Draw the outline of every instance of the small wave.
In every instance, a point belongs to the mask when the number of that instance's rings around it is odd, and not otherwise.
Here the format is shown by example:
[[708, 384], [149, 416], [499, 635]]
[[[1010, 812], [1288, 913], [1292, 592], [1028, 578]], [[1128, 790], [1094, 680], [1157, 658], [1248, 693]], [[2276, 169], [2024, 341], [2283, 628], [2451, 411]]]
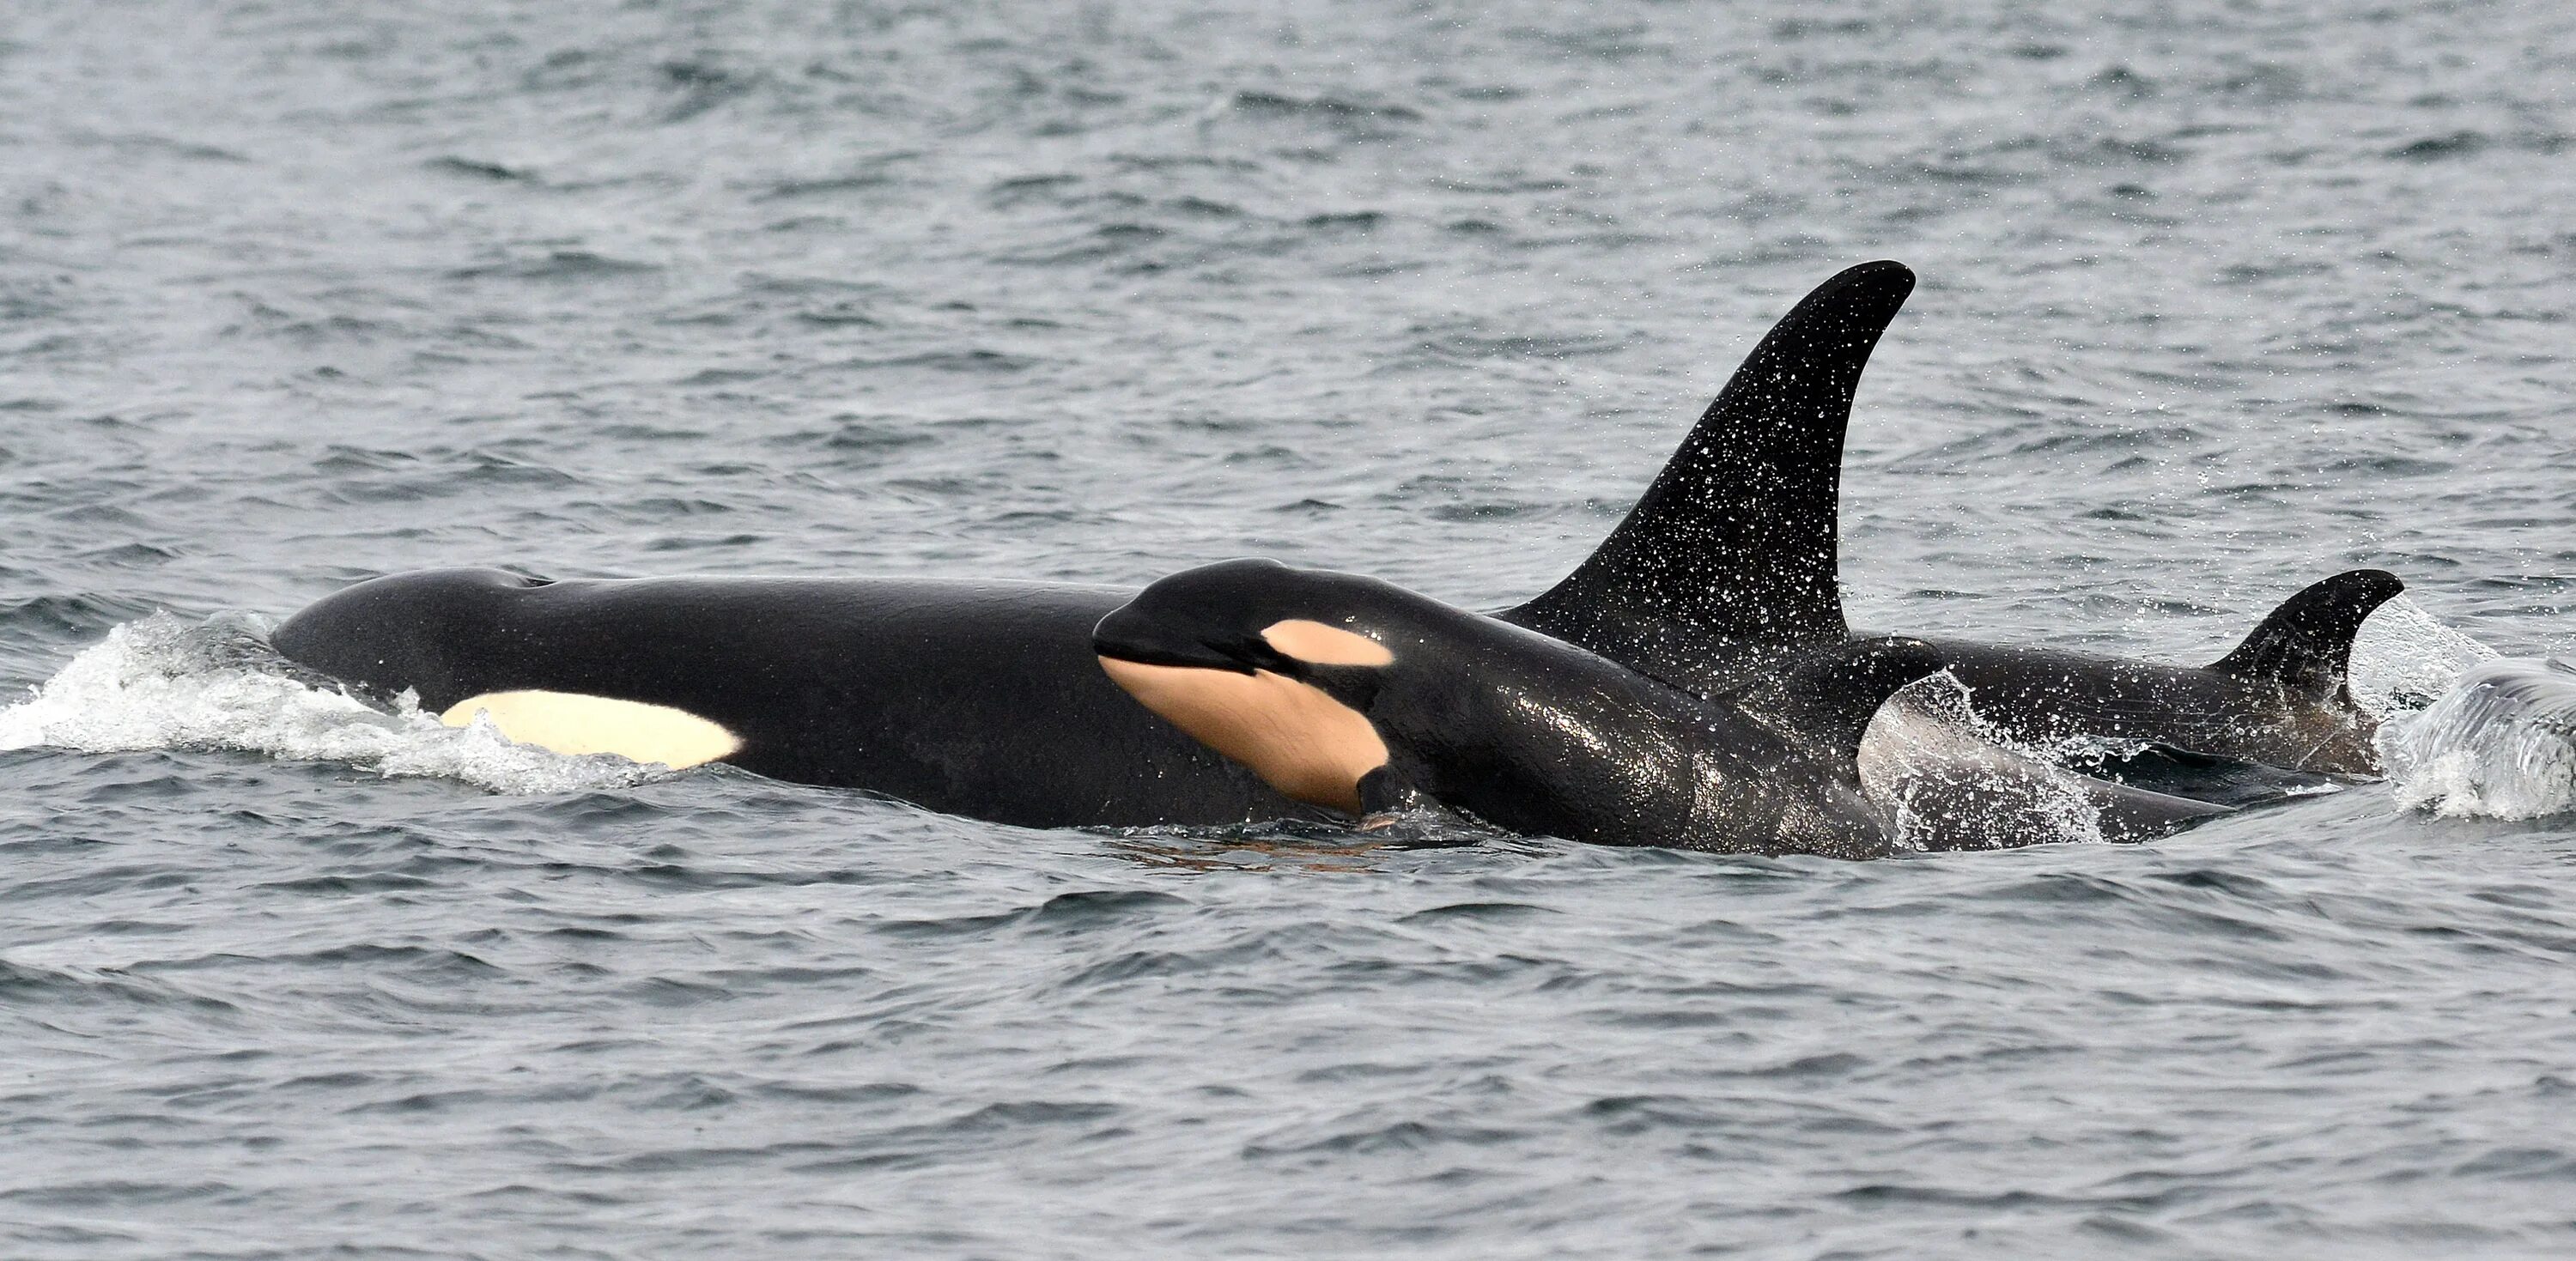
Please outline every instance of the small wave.
[[2355, 700], [2380, 721], [2376, 742], [2399, 804], [2447, 817], [2527, 820], [2576, 812], [2576, 670], [2557, 660], [2508, 658], [2443, 623], [2403, 596], [2375, 611], [2356, 637], [2348, 678]]
[[194, 623], [164, 611], [110, 629], [105, 640], [81, 652], [26, 700], [0, 710], [0, 752], [53, 747], [97, 754], [172, 749], [240, 751], [291, 760], [340, 763], [388, 775], [449, 778], [504, 794], [553, 794], [630, 786], [669, 776], [669, 769], [602, 755], [570, 757], [510, 742], [482, 720], [466, 728], [447, 727], [406, 698], [391, 711], [376, 709], [338, 690], [296, 677], [299, 671], [267, 645], [268, 621], [255, 615], [225, 612]]
[[469, 280], [493, 278], [541, 281], [571, 281], [626, 277], [656, 273], [662, 269], [651, 263], [614, 257], [584, 250], [555, 250], [541, 258], [519, 258], [452, 270], [446, 274], [452, 279]]
[[787, 199], [828, 197], [846, 193], [861, 192], [883, 188], [895, 182], [894, 175], [880, 171], [868, 171], [846, 175], [776, 181], [753, 196], [755, 201], [771, 201]]
[[2483, 133], [2471, 130], [2461, 130], [2442, 135], [2420, 138], [2390, 151], [2388, 156], [2411, 161], [2430, 161], [2459, 156], [2471, 156], [2482, 152], [2492, 145], [2491, 138]]
[[1331, 120], [1378, 119], [1408, 122], [1419, 121], [1424, 117], [1419, 111], [1400, 104], [1329, 95], [1305, 97], [1255, 90], [1236, 91], [1229, 102], [1233, 109], [1251, 115], [1283, 117], [1304, 117]]
[[2497, 658], [2469, 667], [2446, 693], [2416, 714], [2396, 716], [2382, 725], [2380, 750], [2403, 804], [2446, 816], [2524, 820], [2576, 811], [2576, 668], [2556, 660]]
[[441, 173], [497, 182], [535, 184], [541, 182], [533, 172], [495, 162], [452, 155], [447, 155], [432, 159], [425, 163], [426, 168]]

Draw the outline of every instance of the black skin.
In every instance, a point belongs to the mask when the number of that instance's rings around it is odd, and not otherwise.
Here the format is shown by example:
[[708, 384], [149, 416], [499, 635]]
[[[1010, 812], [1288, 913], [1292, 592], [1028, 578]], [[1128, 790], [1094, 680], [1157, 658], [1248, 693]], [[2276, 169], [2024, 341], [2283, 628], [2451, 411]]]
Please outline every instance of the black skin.
[[[1852, 402], [1867, 356], [1914, 286], [1911, 272], [1883, 261], [1851, 268], [1815, 291], [1756, 347], [1618, 528], [1582, 566], [1546, 594], [1497, 616], [1592, 650], [1673, 685], [1708, 696], [1742, 691], [1876, 634], [1849, 629], [1838, 591], [1839, 468]], [[2329, 775], [2376, 775], [2371, 719], [2352, 702], [2344, 680], [2354, 631], [2403, 584], [2380, 570], [2358, 570], [2327, 579], [2291, 597], [2226, 658], [2206, 668], [1954, 639], [1932, 641], [1973, 697], [1978, 715], [2016, 741], [2042, 746], [2074, 735], [2107, 736], [2165, 746], [2153, 760], [2163, 790], [2222, 800], [2247, 778], [2246, 764]], [[2176, 767], [2214, 767], [2206, 784]], [[1782, 390], [1783, 379], [1807, 382], [1803, 391]]]
[[[494, 570], [439, 570], [382, 577], [321, 600], [287, 621], [274, 642], [294, 662], [379, 694], [413, 690], [434, 710], [479, 692], [527, 688], [602, 694], [690, 709], [746, 737], [736, 764], [778, 778], [880, 792], [946, 811], [1028, 826], [1214, 824], [1330, 813], [1290, 801], [1140, 707], [1103, 677], [1089, 654], [1092, 625], [1133, 593], [1072, 585], [876, 580], [664, 579], [546, 584]], [[1852, 267], [1804, 298], [1758, 345], [1635, 510], [1581, 569], [1538, 599], [1500, 615], [1684, 689], [1778, 711], [1801, 690], [1788, 681], [1838, 669], [1852, 646], [1833, 587], [1834, 507], [1841, 439], [1862, 367], [1914, 283], [1901, 264]], [[2264, 754], [2344, 766], [2306, 753], [2306, 720], [2348, 711], [2296, 694], [2275, 705], [2259, 690], [2215, 709], [2175, 689], [2149, 687], [2138, 732], [2194, 749], [2188, 716], [2220, 712], [2233, 731], [2293, 730], [2289, 753], [2239, 738], [2212, 752]], [[2026, 650], [1947, 644], [1963, 675], [2003, 696], [2017, 679], [2030, 681], [2035, 716], [2063, 715], [2078, 728], [2122, 721], [2118, 706], [2067, 707], [2066, 696], [2103, 694], [2102, 687], [2053, 688]], [[2082, 679], [2162, 667], [2103, 658], [2064, 671]], [[2161, 791], [2205, 795], [2207, 780], [2183, 773], [2151, 785]]]
[[[1364, 809], [1390, 811], [1424, 799], [1510, 830], [1605, 844], [1866, 858], [1891, 849], [1886, 822], [1860, 791], [1852, 758], [1870, 716], [1894, 690], [1937, 669], [1937, 655], [1918, 641], [1887, 641], [1806, 685], [1798, 724], [1758, 721], [1737, 708], [1666, 686], [1588, 651], [1364, 577], [1241, 559], [1160, 579], [1101, 622], [1093, 641], [1101, 656], [1147, 664], [1243, 673], [1269, 671], [1311, 684], [1365, 717], [1389, 750], [1388, 764], [1359, 781]], [[1314, 665], [1285, 656], [1262, 640], [1262, 629], [1288, 618], [1316, 621], [1376, 640], [1395, 656], [1384, 666]]]
[[[686, 708], [746, 738], [733, 763], [776, 778], [880, 792], [938, 810], [1027, 826], [1211, 825], [1331, 814], [1283, 797], [1137, 704], [1102, 675], [1089, 645], [1094, 624], [1135, 592], [1074, 585], [883, 580], [658, 579], [543, 583], [499, 570], [436, 570], [385, 576], [329, 596], [295, 615], [273, 636], [276, 648], [303, 667], [384, 697], [409, 689], [433, 712], [480, 692], [521, 689], [582, 692]], [[1881, 292], [1889, 264], [1870, 264], [1830, 279], [1780, 321], [1720, 402], [1736, 411], [1817, 414], [1844, 410], [1874, 338], [1816, 332], [1884, 321], [1894, 311]], [[1780, 372], [1789, 343], [1809, 347], [1813, 371]]]
[[432, 713], [484, 692], [535, 689], [608, 696], [683, 709], [727, 727], [745, 741], [730, 763], [774, 779], [879, 792], [942, 811], [1024, 826], [1203, 824], [1333, 816], [1288, 798], [1143, 709], [1105, 678], [1089, 646], [1092, 626], [1131, 596], [1120, 589], [1034, 583], [882, 580], [680, 579], [544, 582], [497, 570], [407, 572], [361, 584], [312, 605], [279, 628], [271, 641], [289, 659], [382, 697], [411, 689]]
[[[2321, 581], [2287, 600], [2230, 656], [2204, 668], [2077, 652], [1942, 638], [1929, 641], [1968, 692], [1978, 715], [2018, 744], [2044, 748], [2087, 737], [2145, 744], [2135, 756], [2069, 763], [2081, 771], [2212, 802], [2241, 804], [2246, 783], [2262, 780], [2277, 791], [2256, 794], [2268, 799], [2336, 778], [2378, 774], [2374, 721], [2352, 701], [2345, 681], [2352, 638], [2368, 614], [2403, 589], [2398, 579], [2382, 571], [2356, 570]], [[1706, 695], [1736, 695], [1757, 711], [1776, 702], [1777, 680], [1876, 638], [1857, 631], [1787, 643], [1694, 637], [1669, 622], [1631, 628], [1595, 622], [1583, 628], [1597, 651], [1669, 683]], [[1526, 609], [1501, 615], [1518, 623]]]

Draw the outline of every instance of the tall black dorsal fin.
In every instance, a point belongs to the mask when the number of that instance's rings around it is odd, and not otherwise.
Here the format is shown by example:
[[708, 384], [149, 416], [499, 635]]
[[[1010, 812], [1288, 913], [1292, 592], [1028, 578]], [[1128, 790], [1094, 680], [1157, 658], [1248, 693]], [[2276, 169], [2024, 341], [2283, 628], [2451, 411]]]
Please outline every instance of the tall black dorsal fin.
[[1946, 668], [1946, 655], [1924, 640], [1896, 637], [1849, 641], [1802, 661], [1765, 690], [1766, 698], [1755, 706], [1775, 729], [1803, 741], [1841, 775], [1854, 778], [1860, 743], [1876, 713], [1895, 691]]
[[1784, 644], [1839, 639], [1847, 633], [1838, 590], [1838, 495], [1842, 448], [1856, 387], [1874, 345], [1914, 287], [1913, 273], [1899, 262], [1879, 261], [1848, 268], [1807, 294], [1755, 347], [1624, 520], [1580, 567], [1551, 590], [1499, 617], [1626, 661], [1627, 642], [1646, 634]]
[[2265, 618], [2234, 651], [2208, 668], [2249, 680], [2275, 682], [2312, 691], [2334, 691], [2344, 684], [2355, 634], [2369, 614], [2404, 589], [2401, 580], [2386, 571], [2367, 569], [2344, 572], [2316, 583], [2290, 597]]

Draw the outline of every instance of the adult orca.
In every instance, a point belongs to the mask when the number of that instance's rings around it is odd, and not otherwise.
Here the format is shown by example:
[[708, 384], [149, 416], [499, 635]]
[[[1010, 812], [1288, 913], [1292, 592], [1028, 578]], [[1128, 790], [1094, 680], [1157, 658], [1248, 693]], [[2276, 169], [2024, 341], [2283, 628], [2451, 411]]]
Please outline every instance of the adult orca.
[[462, 726], [482, 715], [510, 739], [573, 754], [608, 753], [681, 767], [720, 761], [775, 779], [884, 793], [931, 809], [1026, 826], [1205, 824], [1326, 816], [1324, 811], [1285, 796], [1140, 708], [1103, 676], [1088, 645], [1091, 628], [1134, 593], [1120, 588], [1026, 582], [732, 578], [547, 581], [498, 570], [452, 569], [398, 574], [355, 585], [300, 612], [273, 632], [272, 645], [290, 660], [382, 698], [411, 691], [421, 708]]
[[[874, 579], [683, 578], [549, 582], [495, 569], [402, 573], [361, 583], [310, 605], [277, 628], [271, 643], [291, 661], [382, 698], [410, 691], [423, 707], [461, 725], [480, 713], [510, 737], [568, 752], [608, 752], [682, 767], [717, 760], [780, 779], [877, 791], [941, 811], [1030, 826], [1211, 824], [1332, 815], [1328, 807], [1283, 794], [1139, 705], [1105, 677], [1090, 647], [1093, 628], [1134, 591], [1064, 584]], [[1750, 427], [1783, 416], [1819, 423], [1848, 409], [1861, 367], [1913, 280], [1897, 263], [1852, 267], [1812, 291], [1767, 334], [1713, 408]], [[1693, 544], [1686, 513], [1662, 512], [1659, 522], [1684, 528], [1676, 546]], [[1632, 553], [1649, 527], [1624, 527], [1616, 539]]]
[[[1865, 264], [1836, 278], [1841, 297], [1800, 322], [1784, 321], [1745, 361], [1619, 526], [1579, 568], [1538, 598], [1497, 616], [1571, 642], [1676, 686], [1708, 696], [1739, 691], [1855, 639], [1838, 592], [1839, 476], [1850, 406], [1868, 351], [1912, 289], [1912, 273], [1895, 262]], [[2352, 700], [2345, 682], [2353, 636], [2369, 613], [2404, 587], [2383, 570], [2357, 570], [2327, 578], [2289, 597], [2224, 658], [2198, 668], [2054, 649], [1933, 637], [1951, 673], [1969, 690], [1976, 715], [2013, 743], [2039, 748], [2103, 740], [2158, 747], [2145, 761], [2097, 760], [2092, 769], [2116, 775], [2162, 776], [2158, 786], [2190, 794], [2211, 776], [2244, 778], [2247, 764], [2334, 775], [2377, 774], [2372, 719]]]
[[1101, 621], [1092, 640], [1105, 672], [1149, 709], [1248, 768], [1286, 796], [1353, 814], [1379, 815], [1429, 802], [1511, 830], [1606, 844], [1868, 858], [1895, 847], [1886, 817], [1863, 793], [1856, 761], [1863, 734], [1883, 702], [1899, 688], [1939, 669], [1939, 655], [1921, 641], [1880, 640], [1798, 680], [1796, 713], [1766, 720], [1664, 684], [1564, 641], [1454, 608], [1376, 579], [1238, 559], [1159, 579]]

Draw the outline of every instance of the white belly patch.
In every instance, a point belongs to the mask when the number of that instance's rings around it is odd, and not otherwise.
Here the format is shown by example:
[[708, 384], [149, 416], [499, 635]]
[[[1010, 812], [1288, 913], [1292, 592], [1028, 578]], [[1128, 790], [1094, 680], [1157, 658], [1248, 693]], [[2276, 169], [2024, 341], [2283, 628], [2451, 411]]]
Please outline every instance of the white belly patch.
[[679, 709], [605, 697], [535, 690], [484, 693], [458, 703], [440, 714], [441, 723], [454, 727], [470, 726], [479, 712], [511, 742], [538, 746], [565, 755], [614, 754], [639, 763], [660, 763], [680, 770], [724, 758], [741, 748], [741, 740], [721, 725]]

